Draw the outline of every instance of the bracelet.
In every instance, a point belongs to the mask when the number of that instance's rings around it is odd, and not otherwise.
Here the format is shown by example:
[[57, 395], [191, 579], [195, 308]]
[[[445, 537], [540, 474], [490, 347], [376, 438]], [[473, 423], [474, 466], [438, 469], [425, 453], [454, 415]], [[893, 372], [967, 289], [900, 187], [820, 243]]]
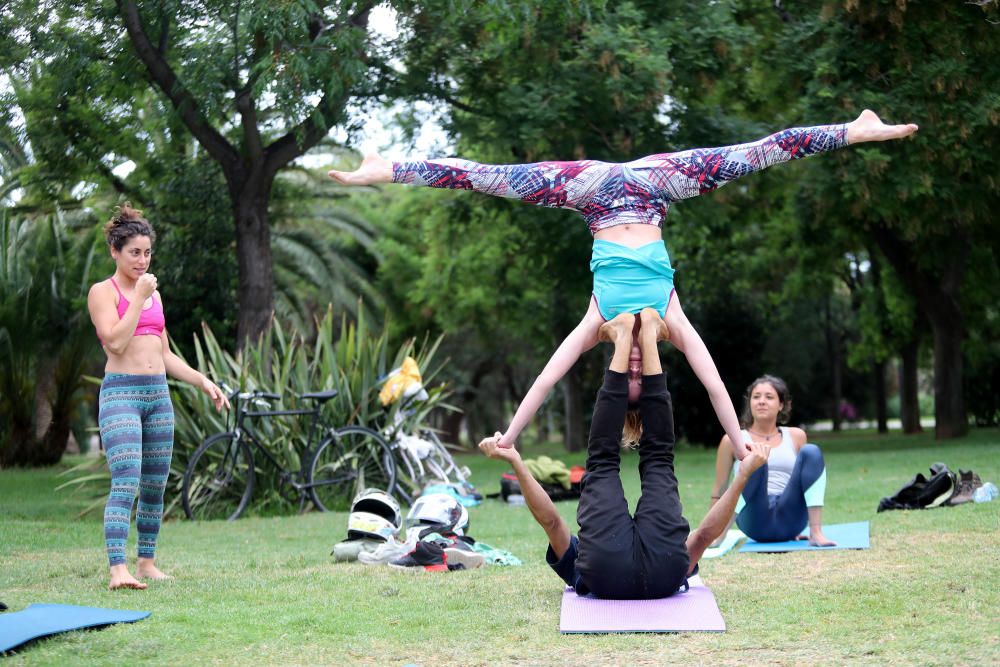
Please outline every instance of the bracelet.
[[721, 498], [721, 496], [712, 495], [711, 498], [712, 499], [716, 499], [716, 500]]

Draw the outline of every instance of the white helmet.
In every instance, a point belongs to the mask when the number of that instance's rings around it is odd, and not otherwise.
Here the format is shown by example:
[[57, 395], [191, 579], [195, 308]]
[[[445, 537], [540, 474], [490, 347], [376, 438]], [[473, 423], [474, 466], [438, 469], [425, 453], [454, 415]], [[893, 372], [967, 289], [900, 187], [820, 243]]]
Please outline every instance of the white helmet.
[[358, 539], [364, 537], [371, 537], [385, 541], [391, 536], [397, 536], [401, 523], [401, 514], [399, 505], [393, 497], [378, 489], [366, 489], [358, 493], [354, 499], [348, 521], [348, 539]]
[[406, 523], [407, 527], [439, 527], [443, 529], [449, 529], [460, 536], [466, 533], [469, 527], [469, 515], [467, 510], [453, 495], [445, 493], [430, 493], [418, 497], [411, 508], [407, 516]]

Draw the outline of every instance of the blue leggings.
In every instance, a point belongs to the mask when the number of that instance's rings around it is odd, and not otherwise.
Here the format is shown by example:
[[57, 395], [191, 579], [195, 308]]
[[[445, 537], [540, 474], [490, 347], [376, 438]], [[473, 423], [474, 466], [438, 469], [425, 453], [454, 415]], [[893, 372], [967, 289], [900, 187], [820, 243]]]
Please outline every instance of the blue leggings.
[[822, 506], [826, 480], [824, 459], [820, 448], [813, 444], [804, 444], [799, 451], [788, 484], [780, 495], [767, 495], [768, 465], [764, 465], [752, 474], [743, 491], [741, 505], [746, 504], [738, 512], [736, 522], [739, 528], [749, 537], [759, 542], [780, 542], [795, 539], [808, 524], [808, 507]]
[[138, 557], [154, 559], [157, 538], [162, 518], [164, 493], [172, 455], [174, 416], [165, 375], [139, 375], [107, 373], [102, 383], [99, 402], [99, 422], [102, 442], [111, 474], [111, 487], [104, 515], [104, 532], [109, 564], [113, 566], [126, 563], [125, 552], [132, 508], [138, 495], [139, 499], [136, 520], [138, 535]]

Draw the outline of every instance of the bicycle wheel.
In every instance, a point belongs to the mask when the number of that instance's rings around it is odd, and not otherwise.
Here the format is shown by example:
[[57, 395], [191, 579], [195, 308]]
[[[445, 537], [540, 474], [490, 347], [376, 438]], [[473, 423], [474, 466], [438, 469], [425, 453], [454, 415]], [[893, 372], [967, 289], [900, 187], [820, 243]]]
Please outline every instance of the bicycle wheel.
[[246, 508], [252, 493], [254, 484], [254, 465], [250, 448], [233, 432], [212, 435], [200, 445], [192, 457], [185, 472], [182, 489], [182, 502], [185, 513], [189, 519], [198, 520], [217, 519], [236, 520]]
[[320, 511], [348, 511], [355, 494], [366, 488], [377, 488], [391, 495], [396, 489], [396, 467], [389, 444], [376, 432], [364, 427], [352, 426], [337, 430], [319, 446], [312, 461], [307, 482], [315, 505]]

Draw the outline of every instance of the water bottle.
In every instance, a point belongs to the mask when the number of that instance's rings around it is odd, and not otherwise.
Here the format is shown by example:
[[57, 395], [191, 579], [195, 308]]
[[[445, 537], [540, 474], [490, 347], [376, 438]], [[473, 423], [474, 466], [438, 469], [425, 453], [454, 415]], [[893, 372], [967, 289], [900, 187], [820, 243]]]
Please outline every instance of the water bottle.
[[987, 482], [976, 489], [973, 496], [973, 500], [977, 503], [989, 502], [1000, 495], [1000, 490], [998, 490], [997, 486], [991, 482]]

